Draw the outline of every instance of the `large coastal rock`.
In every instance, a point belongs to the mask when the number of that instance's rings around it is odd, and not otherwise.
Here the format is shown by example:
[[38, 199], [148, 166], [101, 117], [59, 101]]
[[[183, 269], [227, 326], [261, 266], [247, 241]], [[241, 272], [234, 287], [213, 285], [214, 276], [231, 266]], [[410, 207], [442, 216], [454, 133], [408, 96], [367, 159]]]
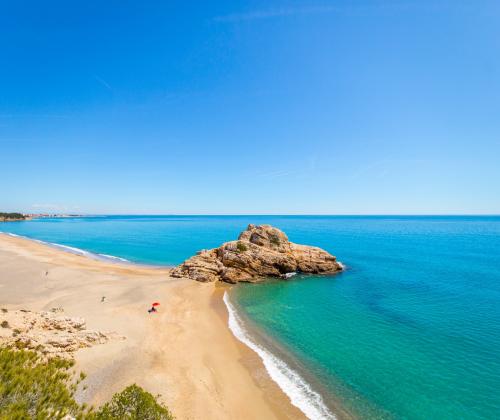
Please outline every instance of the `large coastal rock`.
[[278, 229], [269, 225], [249, 225], [247, 229], [240, 234], [238, 240], [225, 243], [218, 248], [201, 251], [174, 269], [171, 274], [174, 277], [186, 277], [203, 282], [223, 281], [230, 283], [258, 281], [266, 277], [276, 277], [287, 278], [290, 273], [298, 272], [318, 274], [335, 273], [342, 270], [342, 265], [336, 261], [336, 257], [317, 247], [296, 244], [289, 241], [285, 233]]

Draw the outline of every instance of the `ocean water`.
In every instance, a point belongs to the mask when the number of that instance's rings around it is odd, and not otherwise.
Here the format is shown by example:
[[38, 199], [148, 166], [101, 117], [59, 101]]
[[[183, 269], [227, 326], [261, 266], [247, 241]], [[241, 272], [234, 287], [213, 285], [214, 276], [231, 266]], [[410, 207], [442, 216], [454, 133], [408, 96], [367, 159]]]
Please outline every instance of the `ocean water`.
[[500, 419], [500, 217], [424, 217], [216, 216], [108, 216], [70, 219], [52, 219], [0, 224], [0, 230], [36, 239], [147, 264], [175, 265], [202, 248], [210, 248], [232, 239], [249, 223], [270, 223], [284, 230], [292, 241], [320, 246], [333, 253], [347, 268], [337, 276], [295, 276], [286, 281], [271, 281], [259, 284], [242, 284], [232, 288], [225, 299], [231, 312], [230, 327], [239, 339], [254, 347], [264, 360], [267, 368], [296, 404], [313, 419], [349, 416], [371, 419]]

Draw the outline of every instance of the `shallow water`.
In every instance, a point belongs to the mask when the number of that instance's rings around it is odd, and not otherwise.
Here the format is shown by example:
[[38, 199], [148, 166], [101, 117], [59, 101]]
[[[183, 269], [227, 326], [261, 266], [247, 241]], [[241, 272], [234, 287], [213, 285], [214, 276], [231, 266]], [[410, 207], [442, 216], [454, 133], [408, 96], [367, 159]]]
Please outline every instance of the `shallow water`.
[[320, 246], [335, 254], [347, 267], [345, 273], [332, 277], [312, 277], [296, 276], [287, 281], [276, 281], [255, 285], [239, 285], [231, 290], [230, 298], [247, 317], [281, 344], [290, 356], [314, 376], [326, 402], [334, 395], [350, 413], [363, 418], [452, 419], [500, 419], [500, 217], [377, 217], [177, 216], [113, 216], [75, 219], [53, 219], [1, 224], [0, 230], [148, 264], [174, 265], [203, 248], [210, 248], [232, 239], [249, 223], [269, 223], [283, 229], [292, 241]]

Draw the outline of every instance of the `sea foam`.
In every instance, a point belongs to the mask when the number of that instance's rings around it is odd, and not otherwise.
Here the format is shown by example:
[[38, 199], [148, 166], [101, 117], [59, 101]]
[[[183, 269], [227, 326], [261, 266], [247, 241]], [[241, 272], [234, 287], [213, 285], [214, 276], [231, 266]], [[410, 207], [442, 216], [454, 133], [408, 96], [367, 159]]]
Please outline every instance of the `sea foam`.
[[9, 236], [16, 237], [20, 237], [22, 236], [13, 233], [5, 232], [0, 232], [0, 233], [5, 234]]
[[[46, 243], [49, 245], [67, 251], [71, 253], [88, 257], [95, 259], [101, 260], [105, 260], [113, 262], [117, 262], [118, 261], [123, 262], [130, 263], [130, 261], [124, 258], [112, 255], [95, 253], [83, 250], [79, 248], [74, 247], [55, 243]], [[44, 243], [44, 242], [36, 240], [38, 242]]]
[[130, 261], [124, 258], [110, 255], [104, 254], [98, 254], [99, 256], [104, 258], [107, 259], [116, 260], [124, 262], [130, 262]]
[[[65, 250], [69, 252], [74, 254], [88, 256], [92, 256], [92, 253], [85, 251], [81, 249], [65, 245], [54, 243], [47, 243], [48, 245]], [[40, 243], [44, 243], [43, 241], [39, 241]]]
[[262, 360], [267, 371], [271, 377], [285, 393], [290, 399], [292, 404], [298, 408], [310, 419], [318, 420], [323, 419], [331, 420], [336, 418], [325, 405], [321, 396], [311, 388], [307, 382], [296, 372], [289, 367], [285, 362], [275, 356], [265, 348], [254, 342], [246, 330], [242, 321], [238, 314], [229, 300], [227, 292], [225, 292], [223, 298], [225, 304], [228, 310], [229, 316], [228, 324], [235, 337], [256, 352]]

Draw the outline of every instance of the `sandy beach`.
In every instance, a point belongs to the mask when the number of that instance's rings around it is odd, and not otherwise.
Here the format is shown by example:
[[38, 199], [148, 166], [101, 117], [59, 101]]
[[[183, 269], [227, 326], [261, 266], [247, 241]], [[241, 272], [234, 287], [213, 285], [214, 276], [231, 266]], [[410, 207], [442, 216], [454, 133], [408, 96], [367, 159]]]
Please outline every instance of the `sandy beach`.
[[[84, 383], [88, 388], [79, 390], [78, 397], [80, 401], [98, 405], [128, 385], [136, 383], [154, 394], [158, 394], [178, 419], [300, 419], [305, 417], [270, 378], [258, 356], [234, 337], [227, 326], [227, 311], [222, 299], [225, 286], [169, 277], [169, 270], [100, 261], [67, 252], [26, 239], [0, 234], [0, 306], [9, 309], [47, 310], [56, 307], [63, 307], [66, 314], [85, 318], [90, 329], [114, 332], [126, 338], [79, 350], [75, 355], [78, 369], [84, 371], [88, 376]], [[161, 302], [158, 313], [148, 314], [147, 310], [153, 301]]]

